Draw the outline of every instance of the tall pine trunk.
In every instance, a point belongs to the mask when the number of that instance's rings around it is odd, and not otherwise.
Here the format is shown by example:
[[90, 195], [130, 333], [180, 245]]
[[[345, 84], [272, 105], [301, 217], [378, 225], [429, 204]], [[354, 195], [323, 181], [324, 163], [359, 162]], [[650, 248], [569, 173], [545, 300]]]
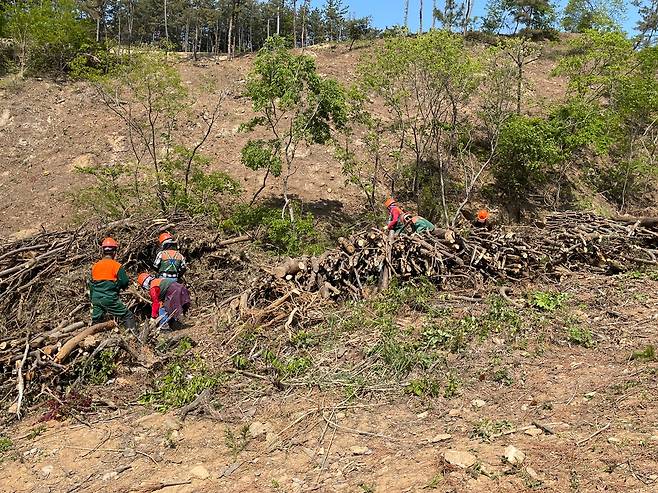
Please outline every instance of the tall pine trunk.
[[405, 0], [404, 13], [404, 25], [405, 29], [408, 29], [408, 22], [409, 4], [409, 0]]
[[420, 0], [419, 17], [419, 34], [422, 34], [423, 32], [423, 11], [424, 5], [423, 0]]
[[293, 0], [293, 48], [297, 48], [297, 11], [296, 6], [297, 0]]
[[470, 22], [470, 19], [472, 14], [473, 4], [473, 0], [466, 0], [466, 7], [465, 14], [463, 20], [463, 35], [466, 36]]
[[436, 25], [436, 14], [435, 16], [436, 8], [436, 0], [433, 0], [432, 9], [432, 16], [431, 29], [434, 30]]

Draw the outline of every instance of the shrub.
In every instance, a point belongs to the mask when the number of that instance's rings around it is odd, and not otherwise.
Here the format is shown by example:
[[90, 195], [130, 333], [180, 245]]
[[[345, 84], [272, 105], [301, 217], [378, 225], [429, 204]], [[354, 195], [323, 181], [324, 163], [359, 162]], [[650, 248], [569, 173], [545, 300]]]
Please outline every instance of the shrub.
[[531, 294], [530, 301], [531, 305], [536, 308], [545, 311], [551, 312], [561, 308], [564, 302], [567, 298], [567, 295], [563, 293], [537, 291]]
[[592, 334], [590, 330], [581, 328], [577, 326], [571, 326], [568, 330], [568, 339], [571, 343], [582, 346], [586, 348], [591, 348], [593, 345], [593, 339]]
[[523, 116], [513, 116], [502, 126], [496, 156], [496, 163], [493, 171], [499, 188], [510, 198], [519, 199], [526, 196], [528, 192], [544, 182], [552, 168], [562, 157], [560, 148], [553, 134], [553, 129], [549, 121], [539, 118], [534, 118]]
[[264, 232], [261, 244], [279, 254], [294, 256], [305, 253], [310, 254], [319, 254], [325, 248], [320, 242], [321, 238], [316, 229], [314, 216], [309, 213], [303, 214], [297, 213], [296, 221], [291, 221], [288, 216], [283, 217], [280, 209], [276, 209], [260, 206], [236, 206], [229, 217], [222, 224], [223, 229], [230, 233], [236, 234], [261, 228]]

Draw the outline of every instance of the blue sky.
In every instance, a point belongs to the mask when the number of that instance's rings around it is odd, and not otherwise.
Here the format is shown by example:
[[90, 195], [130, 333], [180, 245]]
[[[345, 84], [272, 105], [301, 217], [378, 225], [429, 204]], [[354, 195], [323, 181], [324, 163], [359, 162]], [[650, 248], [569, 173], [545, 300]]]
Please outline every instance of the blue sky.
[[[350, 5], [350, 13], [356, 17], [371, 16], [376, 27], [381, 28], [397, 24], [403, 24], [403, 10], [404, 0], [344, 0], [344, 4]], [[411, 30], [417, 30], [419, 21], [419, 0], [410, 0], [409, 26]], [[637, 9], [628, 3], [626, 18], [624, 22], [624, 27], [628, 32], [632, 31], [637, 19]], [[432, 0], [424, 0], [424, 18], [423, 22], [426, 29], [431, 26]], [[481, 16], [485, 14], [487, 0], [474, 0], [474, 16]], [[319, 5], [325, 4], [324, 0], [314, 0], [312, 4]], [[562, 6], [566, 4], [567, 0], [560, 0], [556, 2]], [[436, 0], [439, 6], [443, 6], [443, 0]]]

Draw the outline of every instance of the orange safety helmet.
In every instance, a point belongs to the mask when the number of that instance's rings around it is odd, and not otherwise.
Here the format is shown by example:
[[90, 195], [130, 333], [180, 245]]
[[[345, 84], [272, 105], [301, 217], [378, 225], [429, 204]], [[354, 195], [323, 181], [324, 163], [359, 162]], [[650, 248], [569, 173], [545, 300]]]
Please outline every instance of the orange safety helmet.
[[489, 217], [489, 212], [485, 209], [481, 209], [480, 211], [479, 209], [477, 216], [477, 220], [480, 222], [485, 222]]
[[149, 273], [140, 273], [137, 278], [137, 281], [140, 287], [145, 287], [144, 285], [145, 281], [152, 277]]
[[161, 233], [158, 239], [160, 245], [164, 244], [165, 242], [173, 240], [173, 236], [169, 233], [167, 232]]
[[109, 237], [103, 240], [101, 246], [104, 250], [110, 250], [117, 249], [119, 245], [118, 244], [113, 238]]
[[384, 206], [387, 208], [388, 208], [392, 205], [396, 203], [395, 199], [391, 197], [384, 202]]

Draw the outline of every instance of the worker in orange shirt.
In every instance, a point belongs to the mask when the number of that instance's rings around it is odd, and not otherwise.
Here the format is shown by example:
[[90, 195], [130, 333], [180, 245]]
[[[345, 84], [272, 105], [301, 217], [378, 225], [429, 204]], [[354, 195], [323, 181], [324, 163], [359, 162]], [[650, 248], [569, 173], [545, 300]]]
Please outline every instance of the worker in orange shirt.
[[89, 287], [92, 306], [92, 323], [100, 323], [106, 314], [122, 321], [127, 329], [134, 331], [136, 327], [134, 316], [121, 301], [119, 293], [128, 287], [129, 279], [124, 268], [116, 259], [118, 244], [113, 238], [105, 238], [101, 244], [103, 258], [92, 266]]

